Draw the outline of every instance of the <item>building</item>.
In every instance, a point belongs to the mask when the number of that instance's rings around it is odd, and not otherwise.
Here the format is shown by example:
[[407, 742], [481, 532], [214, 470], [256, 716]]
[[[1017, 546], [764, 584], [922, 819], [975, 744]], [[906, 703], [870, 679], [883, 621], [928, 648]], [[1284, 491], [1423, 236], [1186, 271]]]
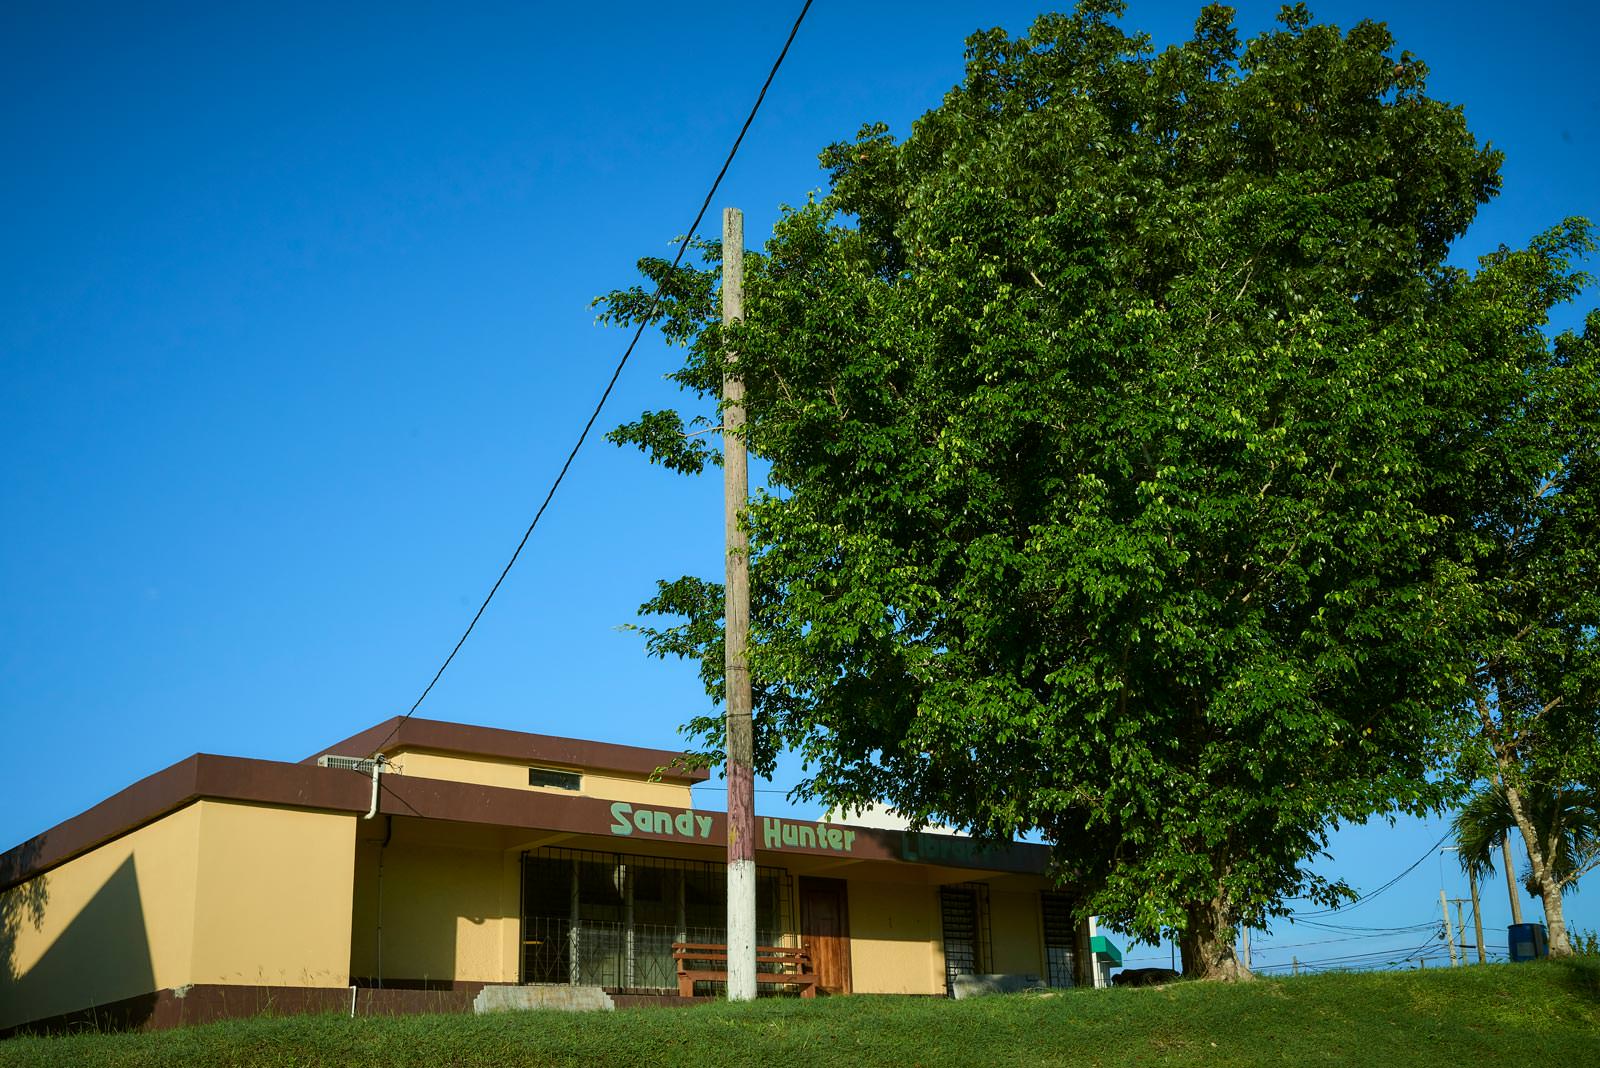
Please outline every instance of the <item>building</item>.
[[[1, 856], [0, 1035], [25, 1026], [160, 1026], [265, 1011], [463, 1011], [486, 984], [600, 985], [621, 999], [677, 996], [673, 942], [724, 942], [726, 815], [694, 808], [690, 789], [708, 775], [674, 766], [675, 753], [412, 718], [389, 720], [297, 763], [197, 754], [147, 778]], [[960, 836], [764, 817], [758, 819], [759, 942], [810, 948], [820, 991], [944, 995], [961, 973], [1026, 975], [1069, 986], [1090, 953], [1087, 936], [1045, 878], [1048, 849], [1028, 843], [989, 849]], [[375, 777], [366, 758], [380, 747], [389, 761]]]

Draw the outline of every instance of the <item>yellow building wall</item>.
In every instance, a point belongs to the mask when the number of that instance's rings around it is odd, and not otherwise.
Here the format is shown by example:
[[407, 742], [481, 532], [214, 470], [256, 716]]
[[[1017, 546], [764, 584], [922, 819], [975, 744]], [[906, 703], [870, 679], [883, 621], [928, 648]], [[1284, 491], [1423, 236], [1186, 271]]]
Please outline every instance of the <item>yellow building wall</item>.
[[0, 910], [5, 922], [0, 934], [0, 1028], [191, 983], [196, 883], [201, 822], [201, 807], [196, 803], [136, 830], [6, 892]]
[[[357, 851], [354, 929], [348, 942], [350, 974], [364, 979], [517, 982], [521, 924], [519, 854], [492, 847], [475, 848], [406, 839], [402, 830], [386, 848], [364, 840]], [[381, 964], [378, 932], [381, 917]]]
[[[420, 750], [403, 750], [389, 757], [405, 775], [568, 796], [578, 796], [628, 801], [633, 803], [683, 808], [692, 808], [690, 786], [684, 783], [652, 782], [642, 776], [630, 777], [616, 773], [555, 764], [534, 764]], [[581, 785], [577, 792], [550, 787], [529, 786], [528, 770], [532, 765], [580, 773]]]
[[1042, 978], [1044, 974], [1041, 919], [1038, 894], [1030, 892], [990, 891], [990, 924], [992, 965], [996, 973], [1033, 975]]
[[193, 962], [188, 981], [196, 983], [338, 987], [348, 985], [356, 816], [203, 800], [195, 806], [199, 811], [199, 863], [196, 882]]
[[852, 989], [858, 993], [919, 994], [940, 994], [944, 993], [943, 948], [936, 888], [913, 883], [848, 880], [847, 901], [851, 946]]

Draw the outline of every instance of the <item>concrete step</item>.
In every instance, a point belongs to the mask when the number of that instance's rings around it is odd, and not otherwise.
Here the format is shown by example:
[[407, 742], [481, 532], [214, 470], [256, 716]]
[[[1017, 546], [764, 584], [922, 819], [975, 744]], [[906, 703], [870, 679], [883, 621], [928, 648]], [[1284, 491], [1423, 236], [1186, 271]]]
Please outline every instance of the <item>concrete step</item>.
[[474, 1013], [481, 1014], [496, 1012], [539, 1009], [563, 1011], [613, 1011], [616, 1005], [600, 986], [581, 986], [565, 984], [530, 984], [526, 985], [486, 985], [473, 1003]]
[[961, 974], [954, 977], [952, 983], [952, 997], [959, 999], [1045, 989], [1044, 985], [1037, 976], [1020, 974]]

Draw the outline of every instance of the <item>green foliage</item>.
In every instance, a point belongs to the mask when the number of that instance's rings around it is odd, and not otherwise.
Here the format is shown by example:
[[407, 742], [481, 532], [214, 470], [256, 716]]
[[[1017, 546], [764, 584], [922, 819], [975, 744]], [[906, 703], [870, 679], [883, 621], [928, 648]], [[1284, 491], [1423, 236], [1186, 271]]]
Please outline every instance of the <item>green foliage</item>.
[[[1574, 890], [1581, 875], [1600, 866], [1600, 808], [1592, 791], [1581, 789], [1536, 789], [1526, 796], [1527, 815], [1539, 841], [1548, 844], [1545, 860], [1558, 894]], [[1468, 875], [1481, 879], [1492, 872], [1503, 842], [1517, 826], [1503, 785], [1492, 785], [1473, 794], [1459, 810], [1452, 823], [1461, 866]], [[1530, 895], [1540, 896], [1540, 886], [1530, 869], [1522, 877]]]
[[720, 455], [713, 453], [702, 439], [690, 435], [677, 413], [672, 411], [652, 412], [643, 412], [639, 420], [608, 432], [606, 439], [614, 444], [631, 444], [645, 452], [652, 461], [680, 473], [700, 474], [708, 462], [720, 466]]
[[1566, 333], [1549, 345], [1541, 331], [1548, 308], [1575, 295], [1585, 278], [1570, 269], [1572, 259], [1594, 248], [1586, 223], [1573, 219], [1516, 253], [1503, 249], [1488, 258], [1468, 285], [1456, 343], [1501, 354], [1501, 361], [1482, 368], [1474, 385], [1492, 399], [1475, 420], [1463, 422], [1451, 441], [1456, 514], [1451, 530], [1462, 572], [1456, 590], [1469, 645], [1461, 657], [1471, 670], [1471, 697], [1460, 706], [1458, 778], [1482, 785], [1460, 820], [1464, 861], [1518, 826], [1529, 889], [1542, 898], [1551, 927], [1552, 954], [1568, 952], [1559, 899], [1600, 861], [1595, 797], [1600, 796], [1600, 314], [1590, 313], [1582, 334]]
[[632, 1068], [642, 1065], [690, 1068], [821, 1062], [866, 1066], [1036, 1066], [1161, 1065], [1170, 1068], [1331, 1063], [1456, 1068], [1461, 1065], [1530, 1063], [1575, 1066], [1594, 1062], [1600, 1015], [1595, 995], [1600, 962], [1544, 963], [1354, 975], [1330, 974], [1228, 986], [1183, 983], [1156, 990], [1078, 990], [950, 1002], [923, 998], [762, 999], [754, 1004], [713, 1003], [684, 1009], [642, 1009], [603, 1014], [546, 1012], [352, 1019], [336, 1016], [244, 1020], [156, 1033], [0, 1040], [0, 1064], [10, 1068], [184, 1068], [188, 1066], [402, 1068], [406, 1066]]
[[[1581, 284], [1568, 262], [1588, 241], [1579, 220], [1468, 275], [1443, 264], [1449, 246], [1498, 187], [1499, 154], [1476, 144], [1459, 110], [1426, 95], [1426, 69], [1372, 21], [1343, 32], [1288, 7], [1280, 28], [1241, 46], [1225, 7], [1202, 10], [1191, 42], [1159, 52], [1115, 23], [1122, 5], [1103, 0], [1039, 19], [1024, 38], [988, 30], [969, 39], [966, 77], [899, 142], [878, 124], [822, 153], [832, 191], [784, 214], [763, 254], [747, 261], [747, 321], [727, 337], [715, 319], [715, 250], [696, 281], [646, 260], [643, 273], [687, 295], [662, 310], [660, 326], [689, 350], [677, 381], [714, 404], [728, 344], [747, 388], [749, 449], [770, 464], [769, 491], [752, 501], [752, 665], [761, 766], [787, 745], [808, 762], [803, 793], [848, 806], [883, 800], [908, 816], [999, 837], [1042, 830], [1085, 909], [1142, 939], [1182, 934], [1187, 971], [1223, 968], [1233, 925], [1263, 925], [1292, 895], [1330, 904], [1347, 892], [1307, 870], [1332, 824], [1443, 803], [1439, 709], [1462, 706], [1471, 691], [1467, 631], [1491, 612], [1469, 537], [1498, 487], [1528, 474], [1527, 456], [1481, 445], [1524, 417], [1524, 385], [1548, 357], [1539, 329], [1550, 306]], [[644, 607], [687, 622], [647, 631], [651, 652], [698, 658], [710, 694], [721, 694], [720, 587], [686, 577]], [[617, 318], [642, 315], [637, 288], [605, 299]], [[690, 725], [714, 759], [722, 721], [709, 715]]]

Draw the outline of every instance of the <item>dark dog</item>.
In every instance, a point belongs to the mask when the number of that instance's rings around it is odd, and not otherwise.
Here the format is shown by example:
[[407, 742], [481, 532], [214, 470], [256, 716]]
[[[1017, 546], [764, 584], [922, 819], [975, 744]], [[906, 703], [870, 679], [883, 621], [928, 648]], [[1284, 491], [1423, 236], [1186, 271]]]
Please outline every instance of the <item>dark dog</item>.
[[1113, 986], [1142, 987], [1158, 985], [1178, 980], [1180, 976], [1178, 972], [1168, 968], [1140, 968], [1136, 969], [1124, 969], [1112, 977]]

